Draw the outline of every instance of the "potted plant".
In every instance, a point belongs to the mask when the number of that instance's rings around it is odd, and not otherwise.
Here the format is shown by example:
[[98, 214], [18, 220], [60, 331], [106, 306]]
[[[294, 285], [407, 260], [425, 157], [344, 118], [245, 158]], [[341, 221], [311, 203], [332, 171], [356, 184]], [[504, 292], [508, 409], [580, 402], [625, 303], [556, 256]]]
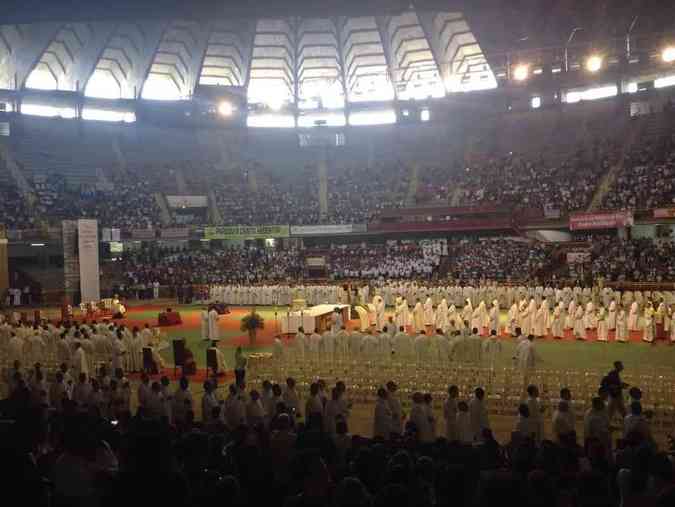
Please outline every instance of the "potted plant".
[[240, 331], [248, 333], [250, 345], [254, 345], [256, 340], [257, 332], [258, 329], [264, 329], [264, 320], [261, 315], [257, 313], [252, 309], [250, 313], [246, 315], [242, 318], [241, 322]]

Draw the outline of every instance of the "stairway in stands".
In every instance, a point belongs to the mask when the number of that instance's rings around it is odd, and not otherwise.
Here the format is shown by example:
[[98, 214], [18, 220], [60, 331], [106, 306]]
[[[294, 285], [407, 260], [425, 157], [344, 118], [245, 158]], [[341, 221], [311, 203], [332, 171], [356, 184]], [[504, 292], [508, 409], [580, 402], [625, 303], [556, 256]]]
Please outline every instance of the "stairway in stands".
[[419, 164], [414, 162], [410, 168], [410, 180], [407, 192], [406, 199], [406, 206], [411, 207], [415, 206], [419, 185]]
[[640, 117], [631, 120], [622, 147], [622, 151], [618, 156], [616, 161], [602, 178], [594, 194], [588, 207], [587, 211], [594, 211], [600, 209], [604, 198], [611, 189], [617, 176], [624, 169], [624, 160], [637, 142], [642, 138], [647, 122], [645, 118]]
[[222, 225], [223, 221], [222, 216], [218, 207], [217, 202], [216, 196], [214, 191], [210, 189], [207, 194], [208, 202], [208, 213], [209, 223], [217, 225]]
[[180, 195], [190, 195], [190, 190], [188, 185], [184, 174], [182, 169], [175, 169], [175, 176], [177, 188]]
[[160, 217], [163, 226], [170, 226], [173, 222], [171, 213], [169, 207], [168, 203], [164, 194], [157, 191], [154, 195], [155, 201], [158, 206], [160, 210]]

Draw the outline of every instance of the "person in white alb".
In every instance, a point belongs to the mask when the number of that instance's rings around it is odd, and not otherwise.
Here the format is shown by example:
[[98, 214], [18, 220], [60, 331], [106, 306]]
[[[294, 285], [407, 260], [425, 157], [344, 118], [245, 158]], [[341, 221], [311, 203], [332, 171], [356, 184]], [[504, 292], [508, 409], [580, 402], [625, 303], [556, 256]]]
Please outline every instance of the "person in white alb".
[[387, 389], [380, 387], [377, 392], [377, 397], [374, 412], [373, 437], [387, 440], [390, 438], [392, 431], [392, 414], [390, 406], [387, 399], [388, 397]]
[[457, 424], [458, 407], [457, 406], [459, 391], [457, 386], [451, 385], [448, 389], [448, 398], [444, 404], [443, 411], [446, 427], [445, 437], [450, 442], [458, 440], [460, 436]]

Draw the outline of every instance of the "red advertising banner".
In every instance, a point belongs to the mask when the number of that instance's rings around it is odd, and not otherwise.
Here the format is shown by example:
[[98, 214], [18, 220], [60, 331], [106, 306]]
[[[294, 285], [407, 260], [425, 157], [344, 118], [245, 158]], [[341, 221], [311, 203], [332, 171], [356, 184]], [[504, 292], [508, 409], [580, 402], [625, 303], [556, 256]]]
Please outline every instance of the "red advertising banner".
[[654, 218], [675, 218], [675, 208], [658, 208], [653, 210], [653, 214]]
[[570, 216], [569, 223], [570, 230], [601, 229], [616, 228], [621, 227], [632, 226], [634, 222], [633, 211], [618, 211], [616, 212], [582, 213], [574, 214]]

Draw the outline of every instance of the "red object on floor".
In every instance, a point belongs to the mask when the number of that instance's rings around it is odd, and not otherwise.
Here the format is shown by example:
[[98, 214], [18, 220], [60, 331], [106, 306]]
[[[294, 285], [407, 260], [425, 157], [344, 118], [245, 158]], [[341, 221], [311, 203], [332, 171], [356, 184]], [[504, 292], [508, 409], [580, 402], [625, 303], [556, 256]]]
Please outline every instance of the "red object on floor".
[[179, 312], [172, 311], [170, 312], [163, 312], [158, 315], [158, 326], [165, 326], [178, 325], [182, 324], [182, 320]]

